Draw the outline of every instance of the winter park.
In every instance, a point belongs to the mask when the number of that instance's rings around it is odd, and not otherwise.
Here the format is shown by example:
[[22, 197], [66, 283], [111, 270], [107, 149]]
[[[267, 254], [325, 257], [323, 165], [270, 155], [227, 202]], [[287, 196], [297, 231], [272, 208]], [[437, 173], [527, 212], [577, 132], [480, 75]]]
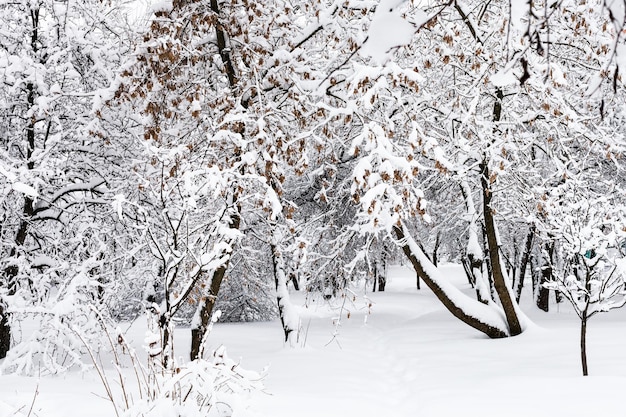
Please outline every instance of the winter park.
[[86, 0], [0, 0], [0, 417], [393, 416], [620, 416], [626, 387], [626, 88], [626, 0]]

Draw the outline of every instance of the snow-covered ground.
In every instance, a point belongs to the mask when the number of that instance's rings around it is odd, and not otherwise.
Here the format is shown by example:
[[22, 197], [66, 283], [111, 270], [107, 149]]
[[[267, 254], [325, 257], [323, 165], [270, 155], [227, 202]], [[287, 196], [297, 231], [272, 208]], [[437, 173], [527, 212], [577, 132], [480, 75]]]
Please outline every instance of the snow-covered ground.
[[[615, 416], [624, 414], [623, 392], [626, 383], [626, 311], [615, 311], [595, 317], [589, 323], [588, 348], [590, 377], [581, 377], [578, 320], [567, 306], [551, 306], [554, 311], [546, 314], [531, 306], [529, 294], [523, 294], [522, 307], [535, 324], [521, 336], [500, 340], [490, 340], [454, 319], [426, 288], [416, 291], [414, 274], [408, 267], [391, 267], [387, 291], [383, 293], [356, 293], [354, 298], [347, 299], [342, 309], [332, 308], [324, 301], [312, 300], [301, 310], [303, 330], [299, 347], [293, 349], [283, 347], [280, 323], [216, 324], [210, 337], [211, 346], [225, 345], [231, 358], [241, 358], [241, 367], [255, 371], [270, 366], [265, 382], [267, 393], [256, 393], [252, 403], [252, 415], [273, 417], [382, 416], [508, 416]], [[95, 372], [73, 372], [61, 377], [30, 378], [8, 375], [0, 376], [0, 416], [79, 417], [115, 416]], [[460, 287], [471, 292], [458, 266], [448, 265], [442, 269]], [[188, 343], [188, 329], [179, 329], [177, 346], [182, 355]], [[128, 331], [140, 347], [144, 330], [139, 322]], [[334, 325], [341, 314], [341, 324]]]

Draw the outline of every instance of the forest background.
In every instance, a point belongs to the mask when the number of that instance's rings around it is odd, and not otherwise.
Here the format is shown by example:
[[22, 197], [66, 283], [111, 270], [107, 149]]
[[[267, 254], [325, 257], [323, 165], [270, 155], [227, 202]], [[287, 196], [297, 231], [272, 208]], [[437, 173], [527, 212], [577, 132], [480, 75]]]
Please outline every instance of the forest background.
[[[279, 316], [285, 345], [296, 347], [303, 336], [302, 321], [290, 298], [294, 291], [341, 302], [358, 286], [384, 291], [387, 265], [405, 260], [415, 270], [417, 287], [424, 284], [454, 317], [491, 339], [521, 335], [532, 324], [518, 306], [524, 287], [531, 287], [536, 307], [548, 311], [552, 292], [556, 302], [568, 301], [580, 319], [581, 362], [586, 376], [586, 328], [589, 317], [625, 305], [624, 89], [626, 5], [618, 0], [554, 1], [322, 1], [172, 0], [151, 4], [146, 17], [136, 11], [137, 4], [114, 0], [0, 0], [0, 272], [0, 356], [4, 373], [62, 373], [105, 351], [129, 350], [118, 324], [147, 314], [149, 321], [148, 354], [150, 361], [148, 388], [176, 377], [184, 355], [203, 372], [225, 364], [204, 350], [214, 321], [263, 321]], [[473, 293], [461, 292], [440, 269], [442, 260], [461, 264]], [[174, 351], [174, 327], [190, 326], [190, 352]], [[33, 332], [20, 332], [21, 322], [37, 322]]]

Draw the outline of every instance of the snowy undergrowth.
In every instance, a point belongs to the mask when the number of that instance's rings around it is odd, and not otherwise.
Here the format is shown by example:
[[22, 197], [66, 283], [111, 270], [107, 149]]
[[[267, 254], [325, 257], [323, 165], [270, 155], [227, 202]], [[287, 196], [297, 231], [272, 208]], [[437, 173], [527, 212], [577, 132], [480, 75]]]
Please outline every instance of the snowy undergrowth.
[[[0, 400], [0, 417], [39, 416], [33, 408], [38, 402], [40, 380], [68, 380], [77, 375], [95, 384], [93, 391], [100, 397], [108, 400], [109, 404], [104, 406], [110, 416], [123, 417], [220, 417], [248, 415], [249, 400], [254, 393], [263, 391], [264, 372], [259, 373], [243, 369], [239, 363], [229, 358], [225, 346], [219, 346], [204, 358], [190, 362], [178, 357], [174, 363], [165, 367], [161, 362], [163, 349], [157, 317], [149, 313], [143, 339], [114, 326], [93, 307], [89, 326], [76, 327], [71, 319], [57, 320], [57, 316], [53, 314], [23, 323], [24, 342], [17, 344], [8, 357], [0, 362], [3, 380], [17, 379], [19, 375], [38, 377], [37, 385], [29, 389], [33, 393], [30, 402], [16, 401], [5, 403]], [[11, 399], [6, 395], [0, 395], [2, 399]], [[215, 314], [213, 322], [217, 321], [219, 314]], [[63, 355], [68, 355], [68, 351], [72, 354], [63, 360]], [[83, 330], [88, 327], [92, 327], [88, 333]], [[134, 332], [135, 328], [131, 325], [129, 329]]]
[[[91, 353], [94, 366], [117, 417], [223, 417], [247, 415], [249, 399], [254, 392], [263, 390], [263, 374], [243, 369], [239, 364], [228, 357], [224, 346], [220, 346], [209, 355], [200, 357], [190, 362], [178, 357], [173, 364], [169, 355], [164, 353], [174, 348], [173, 341], [165, 348], [162, 343], [162, 335], [158, 323], [158, 315], [148, 314], [148, 328], [145, 335], [143, 348], [145, 359], [141, 358], [119, 327], [115, 329], [115, 338], [107, 331], [113, 357], [113, 372], [109, 371], [103, 364], [102, 360]], [[207, 336], [222, 313], [218, 310], [212, 317]], [[123, 370], [125, 363], [129, 364], [127, 372]], [[128, 377], [128, 370], [132, 370], [133, 377]], [[119, 389], [114, 388], [113, 380], [117, 382]]]
[[[269, 372], [263, 382], [268, 395], [252, 393], [246, 413], [254, 416], [291, 417], [347, 416], [378, 417], [382, 415], [432, 417], [459, 415], [489, 417], [568, 416], [623, 415], [623, 388], [626, 384], [626, 333], [626, 309], [617, 310], [589, 321], [589, 355], [590, 377], [581, 377], [578, 340], [579, 320], [568, 304], [553, 305], [547, 314], [533, 307], [529, 291], [522, 294], [522, 307], [535, 324], [520, 336], [501, 340], [490, 340], [454, 319], [427, 289], [415, 290], [415, 273], [407, 267], [390, 268], [390, 279], [385, 293], [366, 293], [372, 303], [371, 312], [361, 308], [361, 292], [349, 318], [345, 309], [335, 343], [328, 343], [333, 337], [338, 309], [320, 300], [299, 308], [304, 326], [307, 330], [305, 348], [285, 348], [279, 321], [254, 323], [216, 323], [208, 341], [209, 347], [228, 346], [229, 355], [240, 365], [235, 369], [261, 369], [269, 364]], [[94, 373], [69, 372], [63, 377], [28, 378], [10, 375], [0, 376], [0, 406], [0, 417], [27, 415], [38, 389], [31, 417], [111, 417], [115, 415]], [[472, 293], [459, 266], [443, 265], [441, 271], [464, 292]], [[130, 344], [141, 345], [145, 339], [146, 325], [138, 321], [125, 331]], [[189, 342], [189, 329], [179, 328], [176, 332], [177, 355], [184, 355]], [[121, 370], [129, 384], [134, 377], [131, 366]], [[295, 304], [304, 305], [304, 294], [291, 293]], [[108, 364], [107, 372], [116, 371]]]
[[222, 347], [213, 352], [210, 359], [203, 359], [195, 360], [182, 367], [177, 367], [172, 375], [162, 374], [149, 386], [152, 390], [147, 396], [134, 404], [123, 413], [123, 417], [189, 417], [226, 416], [245, 415], [247, 411], [249, 398], [253, 392], [263, 390], [262, 376], [258, 373], [242, 369], [238, 363], [227, 357], [225, 348]]

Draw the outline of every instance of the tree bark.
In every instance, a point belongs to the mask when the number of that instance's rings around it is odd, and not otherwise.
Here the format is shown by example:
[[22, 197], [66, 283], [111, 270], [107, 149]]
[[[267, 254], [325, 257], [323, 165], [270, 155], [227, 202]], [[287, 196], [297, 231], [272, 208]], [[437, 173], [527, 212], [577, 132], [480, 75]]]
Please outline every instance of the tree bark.
[[[508, 337], [509, 333], [506, 330], [485, 322], [478, 317], [469, 314], [453, 301], [443, 288], [430, 276], [422, 262], [429, 262], [426, 256], [419, 257], [414, 254], [408, 239], [410, 239], [402, 226], [394, 226], [394, 232], [398, 240], [403, 251], [413, 266], [419, 278], [421, 278], [448, 310], [457, 318], [466, 324], [492, 338], [501, 338]], [[414, 245], [415, 250], [420, 250], [418, 245]], [[435, 267], [430, 262], [430, 267]], [[490, 308], [481, 304], [485, 308]]]
[[438, 266], [438, 252], [441, 242], [441, 232], [436, 233], [436, 238], [433, 250], [432, 257], [432, 262], [434, 266]]
[[384, 292], [385, 291], [386, 283], [386, 275], [384, 271], [383, 272], [383, 273], [378, 272], [377, 275], [378, 284], [378, 288], [380, 292]]
[[[226, 256], [225, 262], [214, 271], [210, 282], [209, 293], [204, 299], [199, 315], [199, 321], [191, 330], [191, 342], [190, 359], [193, 360], [201, 358], [203, 353], [202, 346], [209, 325], [220, 287], [230, 262], [230, 258], [232, 251], [232, 246], [229, 252], [222, 254]], [[241, 220], [240, 213], [240, 208], [236, 201], [236, 197], [233, 197], [233, 203], [231, 208], [226, 210], [233, 210], [230, 216], [229, 229], [239, 229]]]
[[552, 260], [554, 249], [554, 244], [550, 243], [545, 245], [546, 256], [541, 255], [541, 261], [543, 264], [541, 271], [540, 280], [538, 286], [538, 292], [536, 302], [537, 307], [545, 312], [549, 312], [549, 289], [545, 288], [544, 284], [552, 280], [553, 271], [552, 268]]
[[529, 262], [532, 249], [532, 245], [535, 232], [535, 227], [531, 225], [526, 241], [525, 245], [524, 252], [520, 261], [519, 275], [516, 284], [515, 292], [516, 298], [516, 302], [519, 303], [524, 284], [527, 266]]
[[4, 303], [0, 299], [0, 360], [6, 357], [10, 349], [11, 337], [11, 330], [9, 322], [9, 318]]
[[376, 268], [374, 268], [373, 275], [373, 281], [372, 292], [376, 292], [377, 291], [377, 287], [378, 281], [377, 272]]
[[582, 312], [581, 321], [580, 343], [581, 355], [581, 359], [583, 376], [588, 376], [588, 370], [586, 350], [586, 340], [587, 318], [588, 320], [587, 313], [587, 308]]
[[285, 343], [294, 344], [293, 335], [297, 334], [298, 324], [293, 321], [293, 307], [290, 301], [287, 285], [284, 260], [280, 252], [276, 242], [271, 242], [270, 247], [272, 255], [273, 266], [278, 308], [279, 308], [279, 315], [284, 334], [284, 339]]
[[490, 174], [487, 160], [484, 158], [480, 165], [480, 169], [482, 174], [481, 180], [483, 191], [483, 208], [485, 225], [486, 239], [488, 243], [490, 261], [494, 285], [497, 294], [505, 314], [509, 328], [511, 336], [522, 334], [522, 330], [512, 297], [505, 278], [502, 266], [497, 231], [492, 206], [491, 208], [492, 196], [491, 185], [494, 180]]

